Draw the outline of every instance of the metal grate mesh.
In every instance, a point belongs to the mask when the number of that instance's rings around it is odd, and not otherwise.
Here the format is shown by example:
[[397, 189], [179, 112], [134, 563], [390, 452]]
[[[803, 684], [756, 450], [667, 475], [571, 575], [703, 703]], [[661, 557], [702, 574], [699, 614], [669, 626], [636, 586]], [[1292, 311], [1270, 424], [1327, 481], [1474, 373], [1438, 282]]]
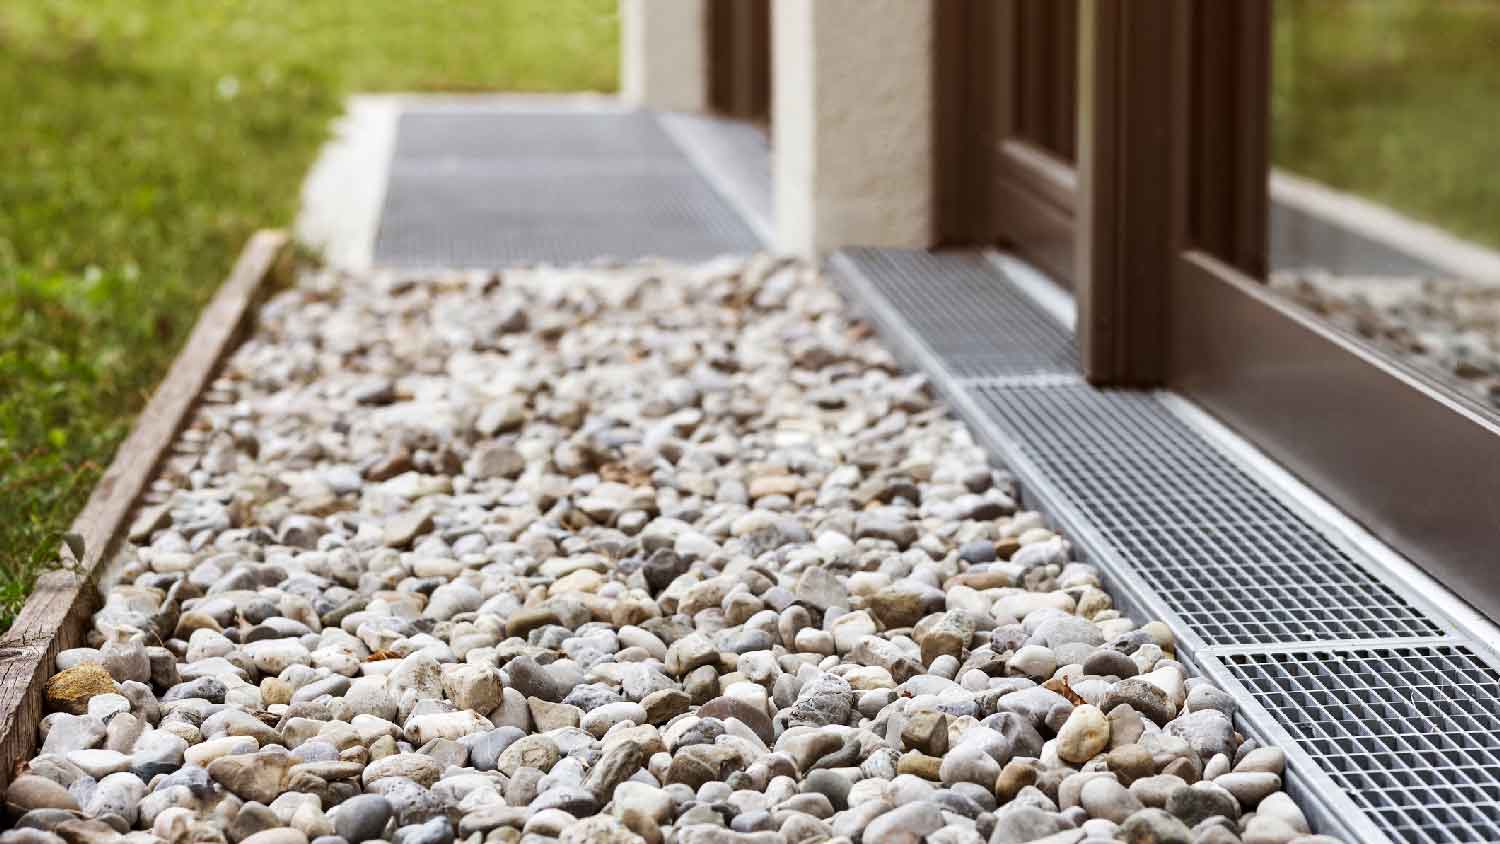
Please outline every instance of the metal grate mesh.
[[1080, 370], [1070, 334], [1005, 280], [1003, 276], [974, 252], [934, 253], [912, 250], [852, 249], [843, 252], [863, 276], [903, 317], [953, 375], [962, 378], [1050, 375], [1075, 375]]
[[1147, 393], [1102, 391], [1078, 385], [1045, 387], [974, 385], [968, 389], [1023, 453], [1102, 536], [1112, 551], [1132, 567], [1208, 646], [1243, 645], [1440, 636], [1445, 632], [1383, 582], [1377, 580], [1172, 415], [1159, 400]]
[[768, 244], [774, 240], [774, 198], [769, 139], [764, 129], [748, 122], [719, 116], [674, 112], [658, 114], [660, 124], [698, 167], [719, 189]]
[[1500, 841], [1500, 675], [1461, 645], [1436, 645], [1419, 647], [1228, 655], [1220, 658], [1304, 749], [1372, 820], [1395, 841], [1416, 843]]
[[1049, 336], [1025, 336], [1031, 324], [1015, 315], [1038, 312], [1028, 303], [1012, 308], [1010, 283], [949, 255], [926, 259], [903, 252], [866, 252], [834, 262], [857, 295], [882, 300], [875, 310], [888, 336], [908, 348], [970, 422], [1010, 459], [1023, 484], [1065, 524], [1078, 528], [1107, 570], [1121, 576], [1124, 596], [1143, 601], [1186, 627], [1183, 649], [1241, 701], [1242, 729], [1288, 749], [1289, 785], [1318, 829], [1356, 837], [1414, 843], [1500, 841], [1500, 674], [1414, 602], [1374, 575], [1365, 558], [1355, 557], [1218, 449], [1156, 394], [1097, 390], [1080, 382], [1067, 335], [1065, 357]]
[[760, 244], [748, 227], [720, 198], [648, 112], [414, 112], [401, 115], [375, 251], [376, 263], [404, 266], [499, 266], [536, 263], [579, 263], [604, 258], [662, 257], [693, 259], [755, 251]]

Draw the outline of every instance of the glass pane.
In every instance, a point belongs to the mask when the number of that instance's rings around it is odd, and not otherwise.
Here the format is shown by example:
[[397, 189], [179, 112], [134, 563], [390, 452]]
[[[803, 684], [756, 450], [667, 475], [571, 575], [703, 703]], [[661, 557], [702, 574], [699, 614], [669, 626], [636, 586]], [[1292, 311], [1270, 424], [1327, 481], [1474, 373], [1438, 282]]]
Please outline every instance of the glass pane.
[[1500, 2], [1480, 0], [1276, 0], [1274, 31], [1271, 236], [1272, 286], [1389, 355], [1489, 408], [1500, 408], [1500, 78]]

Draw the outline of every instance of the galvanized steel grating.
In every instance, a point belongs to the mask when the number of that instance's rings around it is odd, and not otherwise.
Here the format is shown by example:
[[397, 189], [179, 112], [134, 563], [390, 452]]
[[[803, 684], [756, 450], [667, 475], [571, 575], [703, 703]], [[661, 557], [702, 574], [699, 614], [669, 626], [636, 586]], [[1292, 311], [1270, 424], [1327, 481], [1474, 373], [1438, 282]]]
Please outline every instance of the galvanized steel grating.
[[1192, 431], [1150, 393], [1103, 391], [1080, 385], [1035, 387], [980, 384], [966, 388], [1010, 439], [1099, 533], [1114, 554], [1132, 567], [1209, 647], [1373, 639], [1441, 637], [1445, 632], [1433, 620], [1367, 571]]
[[[1443, 621], [1426, 604], [1382, 580], [1363, 551], [1346, 549], [1330, 530], [1292, 505], [1156, 394], [1097, 390], [1080, 382], [1075, 368], [1028, 376], [1008, 375], [1006, 367], [1029, 357], [986, 359], [984, 373], [956, 367], [960, 350], [986, 327], [1009, 317], [971, 296], [956, 315], [928, 300], [953, 284], [940, 276], [953, 266], [915, 262], [898, 251], [883, 264], [892, 277], [877, 285], [869, 278], [881, 252], [833, 262], [887, 333], [1012, 464], [1026, 494], [1079, 534], [1089, 555], [1119, 580], [1126, 598], [1185, 627], [1183, 650], [1239, 700], [1242, 730], [1287, 748], [1290, 786], [1320, 829], [1357, 839], [1426, 842], [1500, 841], [1500, 676], [1493, 655]], [[991, 285], [1011, 283], [993, 270]]]
[[1425, 646], [1336, 649], [1221, 655], [1228, 669], [1367, 815], [1394, 841], [1418, 843], [1500, 841], [1500, 674], [1462, 644], [1441, 644]]
[[1005, 279], [976, 252], [931, 253], [924, 250], [896, 250], [857, 248], [841, 253], [876, 291], [888, 301], [954, 376], [966, 379], [1050, 375], [1075, 376], [1080, 367], [1070, 334]]
[[412, 112], [401, 115], [374, 256], [376, 263], [388, 265], [485, 267], [540, 263], [583, 263], [605, 258], [627, 259], [652, 256], [694, 260], [760, 249], [759, 240], [695, 168], [649, 112], [565, 112], [471, 111], [467, 112]]
[[547, 158], [570, 159], [647, 159], [670, 160], [677, 157], [676, 147], [668, 143], [663, 145], [664, 134], [649, 111], [606, 111], [488, 110], [476, 107], [462, 110], [407, 111], [400, 116], [393, 160], [488, 159], [526, 159]]

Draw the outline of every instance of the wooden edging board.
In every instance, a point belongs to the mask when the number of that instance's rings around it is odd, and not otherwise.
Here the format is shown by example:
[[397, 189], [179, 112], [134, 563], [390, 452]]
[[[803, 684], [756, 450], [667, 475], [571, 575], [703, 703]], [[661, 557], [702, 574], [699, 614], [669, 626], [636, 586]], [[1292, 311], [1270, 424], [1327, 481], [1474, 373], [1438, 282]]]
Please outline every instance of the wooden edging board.
[[219, 291], [200, 316], [188, 340], [72, 524], [71, 530], [84, 539], [84, 558], [68, 570], [54, 570], [41, 576], [9, 631], [0, 640], [0, 787], [6, 786], [35, 750], [38, 724], [44, 714], [44, 689], [59, 651], [82, 646], [98, 599], [94, 577], [127, 527], [134, 508], [197, 402], [228, 353], [237, 345], [289, 239], [280, 231], [262, 230], [252, 236]]

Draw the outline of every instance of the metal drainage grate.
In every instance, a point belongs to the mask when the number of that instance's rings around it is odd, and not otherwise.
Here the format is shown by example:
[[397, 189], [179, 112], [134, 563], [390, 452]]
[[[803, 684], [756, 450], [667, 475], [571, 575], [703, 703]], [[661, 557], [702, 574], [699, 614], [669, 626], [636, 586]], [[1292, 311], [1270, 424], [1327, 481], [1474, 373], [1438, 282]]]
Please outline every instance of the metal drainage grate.
[[373, 258], [385, 265], [481, 267], [539, 263], [580, 263], [600, 259], [657, 256], [690, 260], [757, 250], [761, 244], [748, 227], [723, 201], [648, 112], [554, 112], [474, 111], [413, 113], [402, 114]]
[[1500, 674], [1462, 645], [1433, 646], [1224, 655], [1219, 658], [1334, 781], [1392, 840], [1417, 843], [1500, 841]]
[[915, 250], [849, 249], [838, 254], [860, 280], [886, 301], [906, 323], [904, 330], [914, 334], [958, 378], [998, 378], [1018, 376], [1076, 376], [1080, 368], [1070, 335], [976, 252], [937, 253]]
[[[992, 347], [980, 373], [959, 350], [986, 343], [985, 328], [1014, 318], [991, 294], [963, 299], [958, 306], [930, 301], [948, 294], [954, 264], [913, 261], [904, 253], [861, 253], [858, 263], [841, 254], [833, 264], [854, 297], [867, 305], [889, 340], [928, 372], [934, 383], [1019, 476], [1025, 496], [1076, 535], [1113, 581], [1123, 608], [1169, 619], [1178, 627], [1180, 652], [1237, 697], [1242, 731], [1288, 750], [1288, 787], [1320, 829], [1356, 840], [1418, 842], [1500, 841], [1500, 676], [1489, 650], [1438, 623], [1436, 613], [1415, 597], [1410, 601], [1373, 573], [1378, 568], [1289, 505], [1281, 494], [1262, 484], [1154, 393], [1095, 390], [1074, 377], [1004, 377], [1036, 360], [1034, 346], [1013, 355], [1004, 344]], [[891, 274], [878, 285], [870, 280], [875, 267]]]
[[1443, 630], [1273, 497], [1172, 414], [1158, 399], [1148, 393], [1101, 391], [1084, 386], [1022, 387], [975, 385], [969, 390], [1015, 445], [1101, 535], [1116, 555], [1131, 566], [1208, 646], [1443, 636]]
[[774, 241], [774, 203], [769, 139], [762, 128], [743, 120], [707, 115], [677, 112], [665, 112], [658, 115], [661, 127], [668, 133], [688, 157], [768, 246]]

